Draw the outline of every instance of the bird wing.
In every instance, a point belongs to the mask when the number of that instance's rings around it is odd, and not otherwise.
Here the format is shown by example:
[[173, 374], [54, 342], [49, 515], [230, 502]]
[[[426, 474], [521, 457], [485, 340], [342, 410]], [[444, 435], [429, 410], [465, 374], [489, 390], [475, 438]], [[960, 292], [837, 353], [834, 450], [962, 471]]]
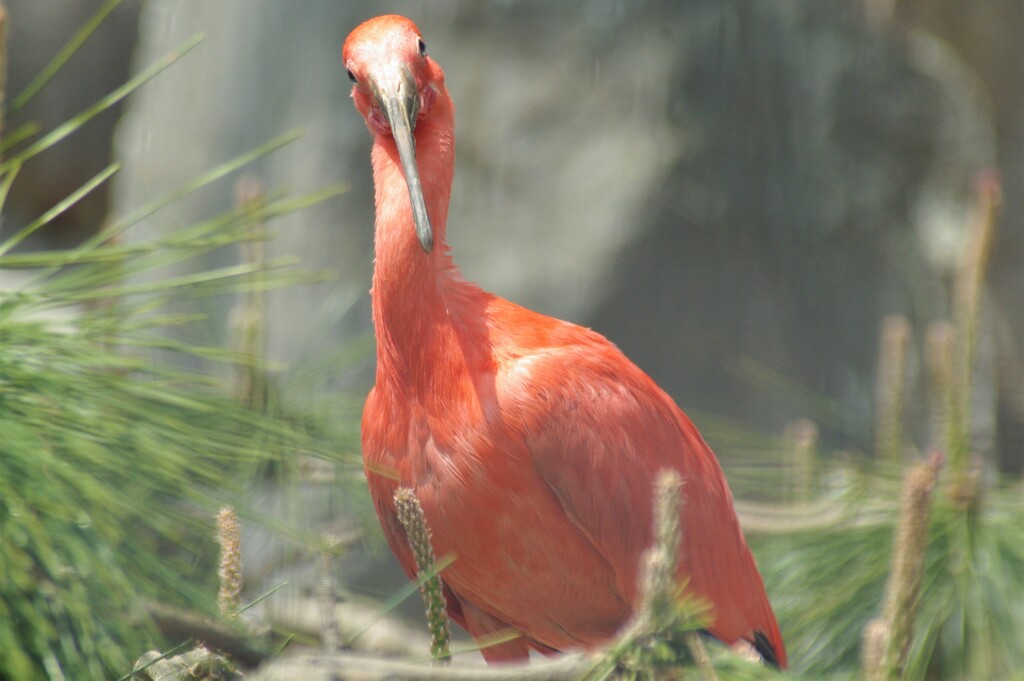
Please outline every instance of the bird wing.
[[536, 471], [557, 497], [565, 513], [614, 568], [620, 595], [635, 604], [639, 559], [652, 540], [652, 486], [658, 471], [668, 468], [676, 470], [684, 480], [680, 574], [689, 578], [691, 588], [714, 607], [713, 634], [729, 643], [741, 638], [753, 641], [758, 631], [768, 638], [784, 662], [781, 638], [760, 577], [735, 517], [731, 494], [715, 457], [694, 426], [666, 393], [613, 345], [597, 334], [579, 329], [575, 342], [523, 355], [508, 363], [499, 378], [498, 393], [509, 426], [526, 442]]

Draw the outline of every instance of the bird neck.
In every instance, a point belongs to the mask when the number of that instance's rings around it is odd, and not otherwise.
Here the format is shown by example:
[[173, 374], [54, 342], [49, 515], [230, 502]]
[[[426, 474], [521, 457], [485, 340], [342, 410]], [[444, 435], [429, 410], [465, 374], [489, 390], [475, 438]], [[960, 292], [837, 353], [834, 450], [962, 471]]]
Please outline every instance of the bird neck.
[[442, 89], [429, 114], [418, 122], [415, 132], [417, 161], [427, 210], [434, 232], [434, 249], [429, 253], [424, 252], [416, 236], [408, 188], [395, 143], [390, 135], [375, 133], [372, 154], [376, 210], [375, 235], [375, 258], [372, 293], [372, 303], [378, 357], [377, 380], [407, 387], [434, 365], [443, 345], [452, 341], [452, 316], [458, 316], [459, 302], [467, 291], [475, 288], [460, 279], [449, 254], [445, 236], [446, 224], [454, 166], [454, 112], [449, 96]]

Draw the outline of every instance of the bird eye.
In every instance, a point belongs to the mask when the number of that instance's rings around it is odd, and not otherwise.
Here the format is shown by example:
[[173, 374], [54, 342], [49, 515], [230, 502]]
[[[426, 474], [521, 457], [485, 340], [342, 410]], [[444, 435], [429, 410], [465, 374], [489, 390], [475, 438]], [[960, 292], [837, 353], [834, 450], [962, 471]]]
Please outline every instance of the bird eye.
[[426, 57], [427, 53], [427, 48], [425, 43], [422, 38], [418, 38], [418, 45], [419, 53], [421, 57]]
[[347, 69], [347, 76], [351, 82], [356, 83], [358, 82], [357, 78], [351, 69]]

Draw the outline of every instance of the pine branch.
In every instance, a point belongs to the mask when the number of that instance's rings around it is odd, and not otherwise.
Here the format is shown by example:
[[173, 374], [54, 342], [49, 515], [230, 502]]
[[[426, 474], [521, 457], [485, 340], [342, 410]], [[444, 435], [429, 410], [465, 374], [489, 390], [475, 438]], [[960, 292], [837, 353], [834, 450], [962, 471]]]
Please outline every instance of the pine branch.
[[226, 618], [234, 617], [240, 607], [242, 586], [242, 571], [240, 541], [241, 537], [239, 521], [234, 509], [229, 506], [224, 506], [219, 510], [217, 518], [218, 542], [220, 549], [218, 602], [221, 615]]
[[[404, 528], [417, 565], [418, 574], [422, 575], [435, 573], [436, 558], [430, 543], [431, 535], [419, 501], [412, 490], [407, 488], [400, 488], [395, 492], [394, 500], [400, 521]], [[452, 660], [449, 648], [450, 632], [446, 601], [443, 591], [443, 585], [439, 574], [434, 574], [419, 587], [426, 607], [426, 614], [431, 635], [431, 655], [437, 664], [448, 664]]]
[[274, 661], [246, 679], [250, 681], [292, 681], [297, 678], [306, 681], [433, 681], [576, 681], [592, 668], [594, 660], [578, 655], [568, 655], [552, 661], [537, 662], [526, 666], [429, 666], [408, 661], [348, 653], [329, 656], [296, 656]]
[[895, 534], [889, 579], [887, 583], [882, 616], [871, 621], [865, 627], [862, 639], [863, 664], [867, 681], [896, 681], [901, 678], [913, 632], [923, 581], [925, 552], [927, 548], [932, 497], [941, 460], [941, 456], [934, 456], [931, 461], [919, 465], [910, 470], [904, 479], [900, 522]]

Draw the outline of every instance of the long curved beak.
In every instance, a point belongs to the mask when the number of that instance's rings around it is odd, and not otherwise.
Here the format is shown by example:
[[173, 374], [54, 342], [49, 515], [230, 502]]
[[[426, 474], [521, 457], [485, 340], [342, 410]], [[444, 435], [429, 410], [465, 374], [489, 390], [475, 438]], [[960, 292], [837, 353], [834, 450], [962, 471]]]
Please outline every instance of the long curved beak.
[[432, 251], [434, 240], [433, 230], [429, 220], [416, 160], [414, 130], [420, 105], [420, 99], [415, 82], [409, 69], [403, 65], [385, 75], [374, 80], [374, 92], [381, 110], [388, 120], [396, 145], [407, 183], [417, 237], [422, 248], [427, 254]]

